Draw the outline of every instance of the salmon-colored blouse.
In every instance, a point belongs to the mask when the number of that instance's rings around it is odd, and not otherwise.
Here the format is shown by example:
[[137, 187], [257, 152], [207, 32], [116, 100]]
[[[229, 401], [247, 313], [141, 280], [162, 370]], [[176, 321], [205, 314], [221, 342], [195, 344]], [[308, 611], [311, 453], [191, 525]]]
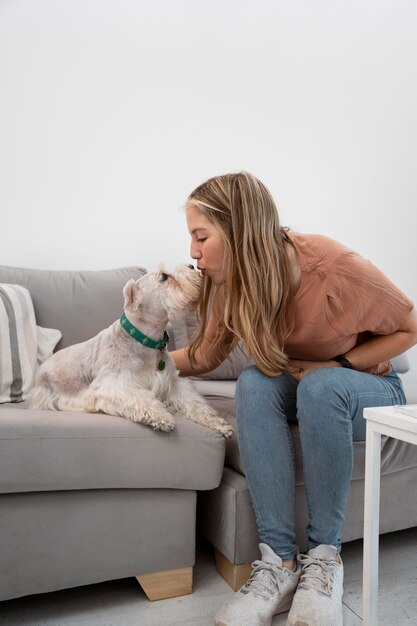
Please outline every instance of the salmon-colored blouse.
[[[294, 325], [294, 329], [286, 341], [285, 351], [289, 358], [307, 360], [327, 360], [339, 354], [344, 354], [373, 335], [388, 335], [398, 330], [406, 319], [413, 308], [413, 303], [376, 267], [357, 253], [330, 238], [321, 235], [301, 234], [289, 231], [286, 234], [298, 253], [301, 269], [301, 284], [288, 310], [289, 319]], [[381, 375], [387, 375], [392, 369], [390, 361], [385, 361], [366, 371]]]

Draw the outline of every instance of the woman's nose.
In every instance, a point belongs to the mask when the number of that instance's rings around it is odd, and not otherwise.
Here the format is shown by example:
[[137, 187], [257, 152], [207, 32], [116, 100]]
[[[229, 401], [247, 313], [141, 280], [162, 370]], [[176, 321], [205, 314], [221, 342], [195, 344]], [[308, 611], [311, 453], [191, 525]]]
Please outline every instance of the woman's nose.
[[199, 252], [197, 248], [194, 247], [194, 245], [191, 245], [190, 250], [190, 254], [191, 258], [196, 259], [200, 258], [201, 257], [201, 253]]

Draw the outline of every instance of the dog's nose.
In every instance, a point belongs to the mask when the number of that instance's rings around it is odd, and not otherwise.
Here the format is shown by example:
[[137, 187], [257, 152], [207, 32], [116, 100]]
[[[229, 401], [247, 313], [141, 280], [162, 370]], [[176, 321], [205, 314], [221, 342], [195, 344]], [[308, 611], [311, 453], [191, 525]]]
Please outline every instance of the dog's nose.
[[195, 269], [193, 265], [191, 263], [190, 265], [189, 263], [188, 268], [193, 269]]

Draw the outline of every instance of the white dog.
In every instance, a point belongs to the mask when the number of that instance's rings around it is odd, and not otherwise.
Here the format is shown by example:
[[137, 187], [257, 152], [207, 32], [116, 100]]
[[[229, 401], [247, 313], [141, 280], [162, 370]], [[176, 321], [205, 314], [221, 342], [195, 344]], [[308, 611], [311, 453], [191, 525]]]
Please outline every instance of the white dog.
[[167, 336], [165, 329], [167, 322], [179, 319], [195, 309], [201, 293], [202, 277], [193, 267], [183, 265], [175, 273], [167, 274], [161, 270], [147, 274], [138, 280], [129, 280], [123, 290], [125, 301], [122, 317], [90, 340], [68, 347], [57, 352], [39, 368], [35, 384], [29, 399], [29, 407], [37, 409], [85, 411], [121, 416], [136, 422], [151, 425], [155, 430], [172, 431], [176, 425], [172, 414], [181, 415], [230, 438], [233, 428], [212, 409], [186, 379], [180, 379], [172, 359], [166, 349]]

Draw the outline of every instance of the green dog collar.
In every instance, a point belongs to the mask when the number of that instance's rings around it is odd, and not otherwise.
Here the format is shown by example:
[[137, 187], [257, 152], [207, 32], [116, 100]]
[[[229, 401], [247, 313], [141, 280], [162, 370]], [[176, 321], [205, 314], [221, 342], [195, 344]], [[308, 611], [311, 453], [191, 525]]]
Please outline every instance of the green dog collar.
[[148, 337], [136, 328], [127, 318], [124, 312], [123, 312], [120, 319], [121, 324], [125, 331], [133, 338], [144, 346], [150, 348], [162, 351], [165, 350], [166, 346], [169, 341], [168, 333], [164, 330], [164, 335], [162, 340], [156, 341]]

